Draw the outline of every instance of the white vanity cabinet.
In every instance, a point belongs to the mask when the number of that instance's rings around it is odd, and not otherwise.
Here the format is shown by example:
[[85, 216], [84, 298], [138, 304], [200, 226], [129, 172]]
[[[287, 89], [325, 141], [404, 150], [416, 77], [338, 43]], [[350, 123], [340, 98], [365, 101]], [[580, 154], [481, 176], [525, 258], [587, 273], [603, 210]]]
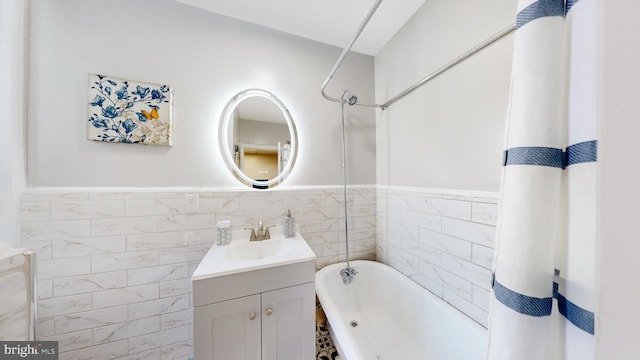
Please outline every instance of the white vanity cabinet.
[[260, 294], [198, 307], [194, 309], [194, 323], [195, 359], [228, 359], [257, 360], [261, 359], [261, 319], [258, 315], [260, 307]]
[[262, 360], [299, 359], [315, 359], [315, 283], [309, 283], [301, 285], [262, 293]]
[[314, 283], [299, 285], [194, 308], [195, 359], [231, 359], [254, 360], [313, 359], [315, 352], [315, 300]]
[[[299, 259], [266, 266], [248, 266], [242, 270], [230, 271], [226, 269], [210, 271], [213, 267], [205, 263], [213, 259], [206, 256], [192, 277], [194, 316], [194, 360], [315, 360], [315, 254], [306, 252]], [[209, 252], [215, 257], [215, 250]]]

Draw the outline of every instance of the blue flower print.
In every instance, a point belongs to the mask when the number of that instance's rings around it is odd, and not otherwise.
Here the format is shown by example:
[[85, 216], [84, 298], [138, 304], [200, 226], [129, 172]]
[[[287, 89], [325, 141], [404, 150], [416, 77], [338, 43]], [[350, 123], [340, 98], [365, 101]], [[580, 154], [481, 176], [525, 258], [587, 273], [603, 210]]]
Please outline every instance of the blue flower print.
[[153, 99], [155, 99], [159, 103], [163, 102], [164, 98], [165, 100], [165, 95], [160, 91], [156, 89], [155, 89], [151, 91], [152, 100]]
[[132, 131], [138, 126], [133, 120], [129, 119], [126, 119], [122, 124], [122, 125], [128, 135], [131, 131]]
[[141, 122], [145, 122], [147, 121], [147, 117], [141, 112], [136, 112], [137, 116], [138, 116], [138, 120]]
[[128, 94], [128, 90], [127, 86], [123, 85], [120, 89], [116, 91], [116, 95], [118, 100], [126, 100], [130, 98], [130, 97]]
[[118, 111], [114, 106], [106, 106], [108, 107], [102, 109], [102, 114], [104, 117], [112, 119], [122, 115], [122, 111]]
[[98, 118], [96, 114], [93, 114], [95, 115], [91, 117], [90, 120], [95, 128], [104, 128], [106, 129], [108, 127], [106, 119], [102, 119]]
[[[93, 140], [108, 142], [131, 143], [145, 143], [151, 138], [142, 131], [153, 131], [147, 126], [153, 121], [152, 127], [158, 125], [154, 120], [159, 119], [160, 103], [169, 103], [170, 87], [166, 85], [150, 86], [143, 84], [131, 84], [128, 80], [111, 79], [107, 76], [96, 74], [89, 85], [92, 97], [88, 102], [90, 108], [88, 121]], [[95, 109], [97, 106], [100, 110]]]
[[133, 93], [135, 95], [141, 96], [140, 97], [141, 99], [145, 98], [149, 93], [150, 89], [147, 87], [143, 87], [137, 84], [136, 89]]
[[101, 95], [96, 95], [90, 104], [92, 106], [97, 106], [102, 107], [104, 100], [105, 102], [105, 97], [99, 96]]

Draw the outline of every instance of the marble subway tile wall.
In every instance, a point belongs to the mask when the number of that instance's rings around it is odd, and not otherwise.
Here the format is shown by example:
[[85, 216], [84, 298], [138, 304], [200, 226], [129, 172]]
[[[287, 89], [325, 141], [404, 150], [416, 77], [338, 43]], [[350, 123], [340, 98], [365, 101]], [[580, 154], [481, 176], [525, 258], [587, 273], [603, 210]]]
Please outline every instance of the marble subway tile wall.
[[10, 247], [4, 243], [0, 243], [0, 289], [2, 289], [2, 306], [0, 306], [0, 339], [7, 340], [25, 341], [33, 340], [33, 322], [34, 310], [31, 299], [33, 295], [34, 287], [32, 270], [33, 252], [25, 249], [18, 249]]
[[[286, 211], [290, 209], [300, 231], [316, 254], [318, 267], [345, 260], [343, 195], [341, 187], [306, 187], [264, 191], [184, 190], [112, 191], [103, 189], [82, 190], [29, 189], [23, 193], [21, 204], [22, 228], [22, 246], [37, 251], [37, 339], [59, 341], [61, 359], [188, 359], [193, 353], [191, 275], [204, 255], [215, 241], [215, 227], [218, 220], [231, 220], [233, 230], [264, 223], [281, 225]], [[376, 255], [376, 186], [355, 186], [349, 188], [348, 206], [352, 259], [374, 259]], [[197, 206], [187, 204], [186, 195], [198, 197]]]
[[476, 321], [486, 327], [488, 319], [492, 264], [498, 208], [498, 193], [400, 187], [379, 187], [377, 193], [377, 259], [395, 268]]

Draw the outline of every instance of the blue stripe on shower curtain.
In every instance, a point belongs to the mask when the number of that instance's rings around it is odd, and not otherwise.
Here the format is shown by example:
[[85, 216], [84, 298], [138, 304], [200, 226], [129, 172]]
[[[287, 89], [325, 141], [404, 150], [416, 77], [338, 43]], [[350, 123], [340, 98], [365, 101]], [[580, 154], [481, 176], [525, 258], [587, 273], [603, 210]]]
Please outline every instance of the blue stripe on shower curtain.
[[515, 147], [504, 151], [503, 158], [503, 166], [512, 165], [528, 165], [552, 167], [565, 169], [568, 166], [580, 163], [593, 162], [597, 161], [597, 140], [592, 140], [579, 143], [570, 146], [564, 151], [558, 148], [542, 147]]
[[579, 0], [567, 0], [566, 3], [566, 12], [568, 13], [571, 9]]
[[532, 297], [518, 293], [509, 289], [498, 282], [494, 278], [493, 287], [496, 299], [513, 310], [525, 315], [536, 317], [551, 316], [553, 299], [557, 299], [559, 312], [563, 316], [578, 328], [592, 335], [594, 334], [594, 313], [584, 309], [576, 305], [570, 301], [558, 291], [558, 283], [553, 282], [553, 298], [540, 298]]
[[565, 7], [564, 0], [540, 0], [533, 3], [518, 13], [516, 21], [516, 28], [519, 28], [534, 20], [542, 17], [555, 16], [565, 16]]
[[537, 298], [521, 294], [509, 289], [498, 282], [494, 278], [493, 289], [495, 296], [499, 301], [513, 310], [522, 314], [536, 317], [549, 316], [552, 311], [553, 298], [550, 297], [546, 298]]
[[503, 165], [528, 165], [564, 168], [564, 153], [561, 149], [546, 147], [517, 147], [508, 149], [504, 152]]
[[493, 289], [496, 299], [506, 306], [519, 313], [530, 316], [536, 317], [551, 316], [553, 299], [557, 299], [559, 313], [577, 327], [586, 332], [592, 335], [594, 334], [594, 313], [578, 306], [559, 293], [559, 287], [557, 282], [553, 282], [553, 298], [537, 298], [518, 293], [508, 288], [496, 281], [494, 276], [493, 285]]
[[561, 294], [557, 293], [555, 297], [557, 298], [559, 311], [564, 317], [577, 327], [586, 332], [594, 336], [594, 320], [595, 316], [593, 312], [584, 309], [574, 304]]
[[566, 165], [572, 165], [580, 163], [593, 162], [597, 161], [597, 141], [595, 140], [578, 143], [570, 146], [566, 150]]

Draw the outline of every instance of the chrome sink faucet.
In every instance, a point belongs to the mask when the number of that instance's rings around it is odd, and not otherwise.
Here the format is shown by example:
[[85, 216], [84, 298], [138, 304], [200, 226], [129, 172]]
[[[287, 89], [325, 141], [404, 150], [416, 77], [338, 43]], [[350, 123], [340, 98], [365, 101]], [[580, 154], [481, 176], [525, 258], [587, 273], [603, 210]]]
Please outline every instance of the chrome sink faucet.
[[245, 230], [251, 230], [250, 239], [248, 240], [252, 242], [255, 241], [261, 241], [270, 239], [270, 235], [269, 228], [273, 226], [263, 226], [263, 221], [259, 221], [259, 226], [257, 230], [253, 228], [245, 228]]

